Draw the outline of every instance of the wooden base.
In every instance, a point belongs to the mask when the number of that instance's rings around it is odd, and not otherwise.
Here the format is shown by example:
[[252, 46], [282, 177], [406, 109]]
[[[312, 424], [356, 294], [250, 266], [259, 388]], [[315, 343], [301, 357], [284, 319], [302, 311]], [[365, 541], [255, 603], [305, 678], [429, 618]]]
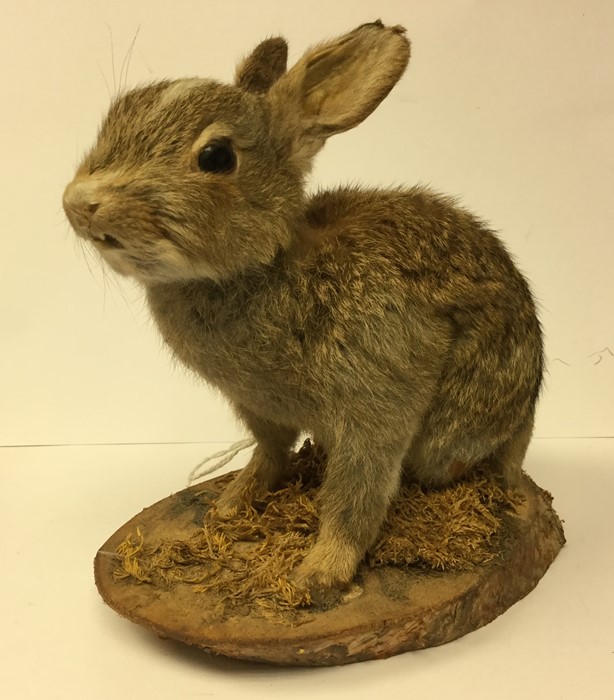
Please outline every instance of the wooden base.
[[362, 566], [352, 587], [347, 591], [331, 591], [312, 606], [284, 618], [254, 611], [247, 615], [221, 613], [219, 603], [210, 593], [195, 592], [193, 586], [184, 583], [162, 586], [115, 578], [114, 573], [121, 559], [116, 553], [118, 545], [138, 528], [152, 541], [186, 538], [201, 525], [203, 513], [203, 489], [210, 498], [219, 492], [218, 479], [197, 485], [169, 497], [146, 509], [123, 526], [101, 547], [95, 559], [96, 584], [105, 602], [120, 614], [164, 637], [169, 637], [213, 653], [241, 659], [287, 665], [336, 665], [381, 658], [408, 651], [444, 644], [489, 623], [532, 590], [549, 567], [565, 541], [561, 522], [552, 508], [550, 495], [525, 476], [521, 490], [525, 498], [508, 524], [509, 537], [495, 561], [468, 572], [436, 572], [407, 568]]

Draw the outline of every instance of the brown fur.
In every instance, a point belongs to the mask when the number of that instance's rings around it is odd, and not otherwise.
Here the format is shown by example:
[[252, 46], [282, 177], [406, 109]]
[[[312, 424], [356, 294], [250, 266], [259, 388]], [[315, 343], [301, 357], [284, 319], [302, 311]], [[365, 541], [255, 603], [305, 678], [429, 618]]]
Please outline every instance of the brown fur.
[[[403, 74], [410, 50], [402, 29], [375, 22], [311, 50], [289, 71], [281, 76], [282, 39], [260, 47], [238, 68], [236, 87], [198, 80], [156, 83], [125, 94], [113, 104], [95, 145], [66, 191], [63, 205], [77, 233], [91, 241], [113, 268], [141, 280], [159, 330], [178, 358], [223, 392], [258, 442], [253, 459], [220, 499], [221, 510], [236, 509], [250, 486], [268, 490], [283, 475], [289, 452], [300, 431], [309, 431], [328, 453], [328, 467], [320, 498], [321, 534], [296, 574], [298, 581], [326, 586], [349, 581], [368, 546], [374, 541], [403, 472], [422, 483], [439, 484], [458, 478], [485, 459], [508, 481], [518, 477], [531, 432], [542, 372], [542, 340], [531, 292], [498, 238], [481, 222], [450, 200], [423, 188], [378, 191], [344, 187], [305, 198], [302, 180], [328, 135], [354, 127], [374, 109]], [[237, 155], [237, 168], [223, 175], [198, 170], [198, 152], [213, 138], [229, 138]]]
[[265, 40], [258, 45], [251, 54], [246, 57], [237, 68], [235, 76], [235, 84], [244, 90], [259, 93], [266, 93], [271, 87], [286, 71], [287, 55], [287, 44], [285, 40], [279, 37]]

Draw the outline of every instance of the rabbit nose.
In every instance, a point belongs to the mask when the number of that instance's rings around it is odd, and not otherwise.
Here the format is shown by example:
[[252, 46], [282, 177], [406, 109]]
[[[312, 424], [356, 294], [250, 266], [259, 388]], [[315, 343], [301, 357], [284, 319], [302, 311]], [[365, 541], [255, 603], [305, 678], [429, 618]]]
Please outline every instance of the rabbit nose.
[[63, 197], [63, 206], [66, 214], [72, 226], [79, 233], [91, 238], [91, 231], [94, 221], [94, 217], [100, 206], [100, 194], [98, 184], [90, 178], [76, 178], [66, 187]]

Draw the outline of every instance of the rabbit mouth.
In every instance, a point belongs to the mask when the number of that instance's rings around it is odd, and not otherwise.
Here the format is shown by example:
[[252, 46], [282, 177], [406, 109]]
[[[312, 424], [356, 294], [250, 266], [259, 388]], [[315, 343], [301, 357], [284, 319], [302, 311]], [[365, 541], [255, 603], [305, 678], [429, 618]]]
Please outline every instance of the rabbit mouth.
[[120, 241], [113, 236], [109, 234], [99, 234], [92, 237], [94, 244], [101, 248], [105, 250], [124, 249], [125, 247]]

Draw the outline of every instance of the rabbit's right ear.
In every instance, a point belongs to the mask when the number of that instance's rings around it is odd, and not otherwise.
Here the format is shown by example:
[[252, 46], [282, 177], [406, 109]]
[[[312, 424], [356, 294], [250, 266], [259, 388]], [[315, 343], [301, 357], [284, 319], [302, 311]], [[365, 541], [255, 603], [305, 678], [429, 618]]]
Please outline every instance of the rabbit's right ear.
[[270, 88], [284, 73], [286, 68], [288, 48], [285, 40], [281, 36], [264, 40], [247, 56], [241, 62], [237, 67], [235, 75], [235, 84], [249, 92], [266, 93]]
[[289, 130], [295, 157], [309, 159], [319, 150], [330, 135], [348, 130], [361, 122], [375, 109], [401, 77], [409, 61], [410, 47], [403, 26], [386, 27], [379, 21], [362, 25], [346, 35], [312, 48], [284, 75], [272, 87], [267, 96], [275, 119], [283, 130]]

